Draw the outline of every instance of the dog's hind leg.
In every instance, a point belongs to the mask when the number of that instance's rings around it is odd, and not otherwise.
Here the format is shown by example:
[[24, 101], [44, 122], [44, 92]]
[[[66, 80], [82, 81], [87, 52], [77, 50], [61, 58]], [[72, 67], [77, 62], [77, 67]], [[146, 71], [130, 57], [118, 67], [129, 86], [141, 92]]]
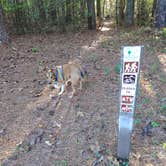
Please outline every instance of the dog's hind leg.
[[82, 79], [80, 79], [79, 83], [80, 81], [80, 85], [79, 89], [82, 90]]
[[74, 95], [76, 91], [75, 87], [73, 85], [72, 87], [72, 92], [70, 96], [68, 97], [71, 98], [74, 96]]

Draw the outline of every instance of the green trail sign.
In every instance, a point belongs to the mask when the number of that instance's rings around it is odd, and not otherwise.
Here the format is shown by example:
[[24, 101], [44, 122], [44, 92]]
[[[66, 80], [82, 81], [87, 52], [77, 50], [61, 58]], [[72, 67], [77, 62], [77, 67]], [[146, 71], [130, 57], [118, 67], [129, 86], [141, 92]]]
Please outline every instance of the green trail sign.
[[119, 109], [119, 113], [118, 140], [118, 144], [117, 155], [119, 159], [125, 160], [129, 158], [130, 148], [130, 143], [131, 135], [133, 127], [133, 118], [135, 107], [136, 95], [140, 69], [141, 59], [141, 58], [143, 51], [143, 46], [124, 46], [126, 47], [122, 47], [121, 52], [121, 80], [120, 100]]

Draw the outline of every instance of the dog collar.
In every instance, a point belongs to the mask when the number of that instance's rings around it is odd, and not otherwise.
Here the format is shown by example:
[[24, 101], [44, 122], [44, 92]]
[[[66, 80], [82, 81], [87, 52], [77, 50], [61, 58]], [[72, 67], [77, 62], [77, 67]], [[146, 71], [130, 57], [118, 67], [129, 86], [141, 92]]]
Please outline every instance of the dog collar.
[[56, 72], [55, 81], [58, 81], [58, 77], [60, 77], [60, 79], [64, 80], [64, 77], [63, 68], [64, 67], [60, 66], [56, 68]]
[[55, 80], [57, 83], [58, 79], [58, 69], [56, 67], [55, 76]]

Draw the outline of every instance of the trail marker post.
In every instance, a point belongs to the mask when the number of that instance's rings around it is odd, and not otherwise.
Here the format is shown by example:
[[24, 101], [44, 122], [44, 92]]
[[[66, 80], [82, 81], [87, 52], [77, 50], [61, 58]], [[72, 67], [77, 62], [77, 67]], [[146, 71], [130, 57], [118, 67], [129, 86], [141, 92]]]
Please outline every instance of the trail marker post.
[[120, 101], [119, 110], [119, 119], [118, 124], [119, 122], [118, 131], [118, 142], [117, 157], [120, 159], [124, 160], [128, 160], [130, 151], [130, 143], [131, 135], [133, 127], [133, 119], [135, 107], [137, 88], [137, 87], [139, 76], [141, 60], [141, 57], [143, 53], [143, 46], [124, 46], [126, 47], [122, 47], [121, 52], [121, 80]]

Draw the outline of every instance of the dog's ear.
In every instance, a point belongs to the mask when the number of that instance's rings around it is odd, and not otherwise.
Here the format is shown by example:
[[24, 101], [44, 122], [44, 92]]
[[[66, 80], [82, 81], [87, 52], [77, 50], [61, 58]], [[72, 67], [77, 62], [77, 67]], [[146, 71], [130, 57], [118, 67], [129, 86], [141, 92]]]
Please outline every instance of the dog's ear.
[[[49, 71], [52, 73], [54, 73], [54, 69], [52, 68], [50, 68]], [[48, 71], [49, 70], [47, 70], [47, 71]]]
[[49, 69], [48, 67], [43, 67], [42, 71], [47, 73]]

